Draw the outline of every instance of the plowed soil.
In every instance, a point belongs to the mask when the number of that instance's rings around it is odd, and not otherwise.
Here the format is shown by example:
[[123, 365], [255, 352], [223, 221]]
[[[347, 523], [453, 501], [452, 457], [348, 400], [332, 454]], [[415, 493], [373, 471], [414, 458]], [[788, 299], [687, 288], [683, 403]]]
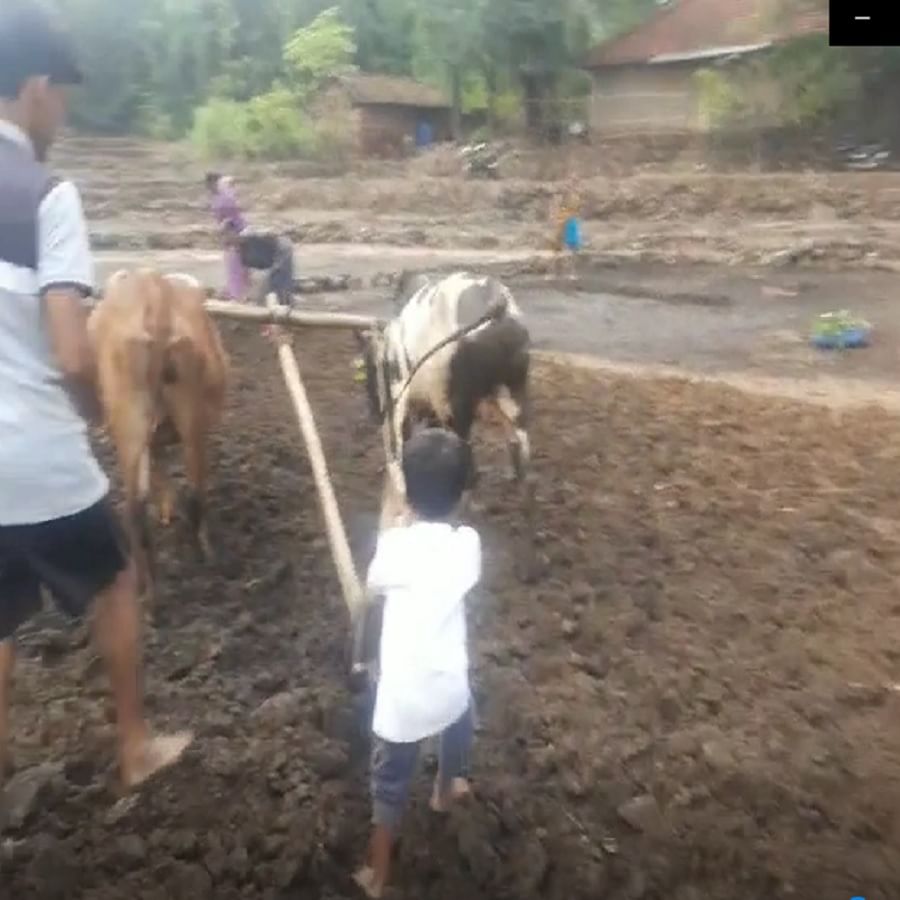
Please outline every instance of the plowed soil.
[[[900, 572], [900, 424], [880, 412], [833, 413], [707, 385], [620, 378], [544, 364], [536, 372], [535, 447], [544, 578], [530, 587], [514, 580], [511, 549], [522, 519], [499, 446], [482, 443], [478, 512], [487, 554], [485, 584], [472, 603], [472, 645], [480, 723], [475, 758], [476, 801], [466, 814], [435, 821], [427, 810], [427, 773], [423, 773], [399, 849], [397, 895], [414, 898], [723, 900], [900, 897], [897, 813], [900, 806], [900, 744], [894, 683], [900, 680], [896, 583]], [[368, 818], [365, 763], [351, 755], [352, 712], [342, 679], [345, 625], [308, 467], [270, 346], [248, 329], [226, 333], [235, 368], [227, 422], [219, 438], [211, 502], [220, 561], [205, 567], [193, 558], [178, 524], [162, 537], [164, 582], [157, 624], [146, 636], [149, 702], [155, 723], [196, 729], [198, 739], [182, 764], [125, 801], [115, 795], [106, 684], [83, 630], [48, 616], [25, 633], [14, 701], [14, 760], [18, 774], [42, 763], [59, 764], [20, 825], [0, 837], [0, 896], [13, 900], [157, 898], [354, 898], [349, 873], [363, 852]], [[301, 336], [301, 360], [359, 562], [370, 552], [379, 485], [379, 444], [351, 375], [352, 338]]]

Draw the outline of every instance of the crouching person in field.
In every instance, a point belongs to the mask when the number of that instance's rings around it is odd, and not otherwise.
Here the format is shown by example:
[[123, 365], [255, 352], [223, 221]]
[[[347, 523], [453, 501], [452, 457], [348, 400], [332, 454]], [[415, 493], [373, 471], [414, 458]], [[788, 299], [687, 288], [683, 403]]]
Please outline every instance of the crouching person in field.
[[[225, 288], [228, 299], [237, 301], [254, 300], [264, 302], [269, 293], [275, 293], [280, 305], [291, 306], [293, 299], [294, 281], [293, 244], [287, 237], [271, 232], [258, 232], [249, 228], [234, 189], [232, 179], [214, 172], [206, 174], [205, 183], [211, 199], [211, 210], [219, 227], [225, 250], [226, 284]], [[250, 271], [266, 272], [258, 297], [252, 297]]]
[[470, 464], [470, 449], [455, 433], [430, 428], [414, 435], [404, 446], [403, 465], [410, 515], [406, 523], [382, 532], [368, 575], [369, 596], [384, 596], [373, 729], [374, 737], [371, 780], [373, 827], [366, 864], [355, 874], [356, 881], [369, 897], [379, 898], [388, 882], [392, 849], [416, 771], [421, 741], [439, 735], [439, 769], [430, 804], [435, 812], [445, 812], [451, 803], [469, 794], [468, 761], [473, 735], [473, 714], [468, 671], [465, 598], [481, 576], [481, 547], [478, 533], [469, 527], [454, 528], [449, 522], [466, 487]]
[[95, 636], [112, 685], [117, 719], [120, 769], [124, 784], [131, 788], [179, 757], [190, 740], [187, 734], [153, 738], [142, 711], [139, 614], [134, 573], [108, 493], [109, 485], [90, 448], [85, 417], [100, 413], [94, 388], [95, 362], [89, 341], [83, 297], [91, 293], [92, 262], [79, 194], [73, 183], [54, 178], [43, 161], [64, 116], [64, 86], [81, 80], [67, 44], [37, 8], [5, 0], [0, 7], [0, 783], [4, 775], [9, 728], [8, 715], [17, 629], [40, 608], [45, 589], [65, 614], [79, 618], [93, 605]]

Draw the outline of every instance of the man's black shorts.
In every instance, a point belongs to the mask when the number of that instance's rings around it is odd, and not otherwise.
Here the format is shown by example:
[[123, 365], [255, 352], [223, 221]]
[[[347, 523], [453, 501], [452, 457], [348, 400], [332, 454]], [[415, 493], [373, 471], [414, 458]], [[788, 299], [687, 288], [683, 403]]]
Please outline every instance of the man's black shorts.
[[108, 587], [126, 567], [128, 558], [124, 536], [108, 498], [75, 515], [38, 524], [5, 526], [0, 525], [0, 641], [12, 637], [19, 627], [41, 609], [41, 586], [50, 592], [60, 610], [71, 618], [83, 617], [94, 597]]

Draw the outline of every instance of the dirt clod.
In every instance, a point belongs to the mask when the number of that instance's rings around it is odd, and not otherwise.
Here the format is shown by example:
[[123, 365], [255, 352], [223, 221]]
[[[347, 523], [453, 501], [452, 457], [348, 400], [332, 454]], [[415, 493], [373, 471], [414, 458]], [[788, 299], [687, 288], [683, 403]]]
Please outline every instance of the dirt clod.
[[665, 827], [663, 816], [658, 804], [654, 797], [650, 795], [640, 795], [619, 806], [617, 810], [619, 817], [633, 829], [642, 833], [659, 834]]
[[43, 764], [17, 773], [8, 783], [0, 796], [0, 832], [7, 828], [13, 830], [21, 829], [26, 822], [36, 811], [41, 801], [49, 799], [49, 795], [54, 789], [58, 790], [63, 780], [64, 767], [59, 764]]

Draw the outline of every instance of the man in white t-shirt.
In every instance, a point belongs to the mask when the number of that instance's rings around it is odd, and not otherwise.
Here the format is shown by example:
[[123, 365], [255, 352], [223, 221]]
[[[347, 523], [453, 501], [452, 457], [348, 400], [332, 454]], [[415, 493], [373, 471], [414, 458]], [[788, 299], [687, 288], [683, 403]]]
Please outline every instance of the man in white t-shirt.
[[481, 577], [480, 537], [474, 529], [448, 524], [467, 484], [471, 460], [469, 446], [451, 432], [430, 428], [413, 436], [404, 446], [403, 467], [409, 506], [414, 518], [410, 524], [386, 530], [381, 534], [368, 576], [369, 596], [384, 596], [379, 655], [379, 669], [373, 726], [375, 738], [372, 761], [373, 830], [367, 862], [356, 875], [356, 881], [370, 897], [380, 897], [388, 880], [392, 847], [416, 768], [420, 744], [425, 738], [440, 735], [439, 769], [431, 802], [432, 809], [443, 813], [451, 802], [468, 794], [468, 759], [473, 733], [465, 609], [465, 598]]
[[118, 523], [108, 499], [109, 484], [90, 448], [85, 416], [97, 416], [93, 354], [88, 339], [84, 298], [91, 293], [93, 276], [88, 234], [78, 191], [72, 183], [55, 178], [45, 166], [46, 156], [65, 114], [65, 87], [81, 80], [68, 43], [38, 9], [18, 0], [2, 0], [0, 7], [0, 784], [4, 778], [15, 631], [40, 608], [42, 588], [48, 590], [63, 613], [79, 618], [93, 605], [96, 637], [111, 680], [117, 715], [121, 776], [126, 786], [134, 786], [181, 755], [190, 736], [152, 737], [143, 715], [140, 679], [139, 613], [134, 575]]

